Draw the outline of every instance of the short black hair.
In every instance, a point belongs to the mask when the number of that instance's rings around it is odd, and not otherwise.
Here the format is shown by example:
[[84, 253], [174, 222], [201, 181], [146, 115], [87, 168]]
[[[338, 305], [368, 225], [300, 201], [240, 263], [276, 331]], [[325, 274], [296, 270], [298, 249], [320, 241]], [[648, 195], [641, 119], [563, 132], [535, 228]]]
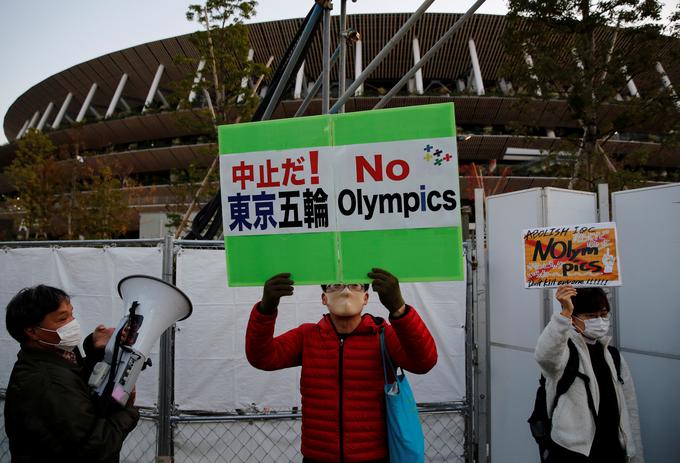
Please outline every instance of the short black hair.
[[592, 288], [577, 288], [577, 294], [571, 298], [574, 308], [574, 314], [596, 313], [604, 309], [608, 312], [610, 311], [610, 306], [605, 291], [601, 288], [596, 287]]
[[[324, 284], [320, 285], [324, 293], [325, 291], [326, 293], [327, 284]], [[364, 291], [368, 291], [370, 284], [363, 284], [364, 290]]]
[[27, 328], [38, 325], [44, 318], [48, 314], [57, 310], [64, 301], [68, 301], [70, 298], [63, 290], [53, 287], [41, 284], [33, 287], [24, 288], [17, 293], [8, 304], [6, 308], [6, 328], [10, 335], [21, 344], [25, 343], [28, 339], [24, 330]]

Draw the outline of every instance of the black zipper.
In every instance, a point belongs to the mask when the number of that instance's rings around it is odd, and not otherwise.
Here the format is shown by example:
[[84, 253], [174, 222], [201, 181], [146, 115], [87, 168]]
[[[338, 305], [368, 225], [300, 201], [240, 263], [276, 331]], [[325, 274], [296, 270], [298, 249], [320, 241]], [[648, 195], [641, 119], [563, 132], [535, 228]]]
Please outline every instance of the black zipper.
[[344, 449], [343, 422], [343, 360], [344, 342], [344, 338], [340, 338], [339, 361], [339, 424], [340, 462], [342, 463], [344, 460]]

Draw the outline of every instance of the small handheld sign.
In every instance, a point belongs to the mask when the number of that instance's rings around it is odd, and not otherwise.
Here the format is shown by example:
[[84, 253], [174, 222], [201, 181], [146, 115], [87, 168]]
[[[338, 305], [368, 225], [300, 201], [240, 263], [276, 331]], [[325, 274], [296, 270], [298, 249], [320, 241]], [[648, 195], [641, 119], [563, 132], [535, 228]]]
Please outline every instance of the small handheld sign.
[[568, 284], [578, 287], [621, 286], [621, 265], [617, 245], [616, 224], [608, 222], [527, 229], [523, 231], [524, 254], [524, 288], [547, 288]]

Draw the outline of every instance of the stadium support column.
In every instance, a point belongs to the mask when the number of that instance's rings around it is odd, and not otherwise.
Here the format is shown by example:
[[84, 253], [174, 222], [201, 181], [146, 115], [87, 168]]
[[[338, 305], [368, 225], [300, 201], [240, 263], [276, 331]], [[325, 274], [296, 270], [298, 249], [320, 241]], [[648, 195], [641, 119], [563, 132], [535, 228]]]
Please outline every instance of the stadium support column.
[[26, 120], [23, 125], [22, 127], [17, 134], [15, 140], [19, 140], [24, 134], [28, 128], [29, 120]]
[[127, 102], [126, 102], [125, 98], [121, 97], [120, 99], [120, 103], [123, 107], [126, 112], [131, 112], [131, 108]]
[[621, 68], [623, 69], [621, 69], [626, 79], [626, 83], [628, 91], [631, 97], [640, 98], [640, 95], [632, 77], [628, 74], [626, 65]]
[[38, 123], [37, 128], [38, 130], [42, 131], [44, 126], [45, 126], [47, 119], [51, 113], [54, 106], [53, 102], [51, 101], [50, 101]]
[[57, 129], [60, 125], [64, 117], [69, 106], [73, 96], [71, 92], [69, 92], [66, 97], [56, 117], [52, 124], [52, 129]]
[[302, 86], [304, 77], [305, 61], [303, 61], [297, 73], [296, 78], [293, 97], [296, 99], [300, 99], [302, 95]]
[[[251, 47], [248, 52], [247, 59], [247, 61], [252, 62], [254, 58], [254, 51]], [[246, 89], [248, 84], [248, 78], [246, 77], [242, 77], [241, 82], [241, 87], [242, 89]], [[237, 98], [237, 103], [242, 103], [244, 98], [244, 93], [241, 93]]]
[[680, 110], [680, 101], [678, 101], [676, 93], [667, 74], [664, 69], [661, 63], [657, 62], [655, 66], [656, 70], [660, 74], [662, 83], [664, 87], [668, 90], [671, 95], [675, 100], [675, 104]]
[[81, 122], [84, 118], [87, 110], [90, 105], [95, 93], [97, 88], [97, 84], [93, 83], [78, 114], [75, 121], [76, 123]]
[[469, 47], [469, 51], [473, 70], [475, 85], [476, 94], [480, 96], [485, 95], [485, 91], [478, 57], [474, 40], [470, 38], [468, 43]]
[[32, 117], [28, 125], [28, 129], [33, 128], [34, 128], [38, 120], [39, 114], [40, 114], [39, 111], [36, 111]]
[[156, 97], [161, 101], [163, 110], [164, 109], [168, 109], [169, 108], [169, 104], [160, 89], [157, 89], [156, 92]]
[[[316, 95], [321, 87], [322, 83], [322, 75], [319, 75], [312, 85], [309, 86], [307, 93], [303, 101], [298, 108], [298, 109], [293, 117], [298, 117], [303, 115], [309, 105], [311, 101]], [[339, 44], [331, 57], [330, 62], [331, 68], [337, 60], [340, 53], [340, 47]]]
[[542, 94], [539, 81], [537, 76], [536, 75], [533, 71], [534, 66], [533, 61], [533, 60], [530, 54], [524, 51], [524, 55], [525, 61], [529, 69], [531, 79], [535, 81], [537, 85], [536, 90], [536, 95], [540, 97]]
[[198, 64], [195, 77], [194, 78], [192, 88], [188, 97], [188, 102], [192, 104], [196, 97], [195, 87], [201, 82], [202, 78], [202, 73], [206, 63], [206, 60], [201, 60]]
[[145, 113], [148, 108], [152, 103], [157, 90], [164, 70], [164, 64], [159, 64], [155, 75], [146, 98], [144, 105], [142, 109], [142, 113]]
[[510, 81], [506, 81], [503, 77], [498, 81], [498, 85], [501, 91], [504, 96], [510, 96], [515, 93], [514, 92], [512, 87], [512, 83]]
[[[419, 68], [415, 74], [415, 89], [417, 94], [421, 96], [424, 92], [424, 89], [422, 72], [422, 68]], [[414, 65], [420, 61], [421, 57], [418, 37], [414, 37], [412, 43]]]
[[[355, 45], [355, 81], [360, 76], [363, 71], [362, 54], [362, 41], [358, 39]], [[357, 96], [363, 96], [364, 87], [362, 82], [356, 89], [354, 95]]]
[[107, 110], [105, 114], [105, 119], [106, 119], [112, 116], [118, 103], [120, 99], [128, 78], [128, 75], [124, 72], [120, 80], [113, 97]]

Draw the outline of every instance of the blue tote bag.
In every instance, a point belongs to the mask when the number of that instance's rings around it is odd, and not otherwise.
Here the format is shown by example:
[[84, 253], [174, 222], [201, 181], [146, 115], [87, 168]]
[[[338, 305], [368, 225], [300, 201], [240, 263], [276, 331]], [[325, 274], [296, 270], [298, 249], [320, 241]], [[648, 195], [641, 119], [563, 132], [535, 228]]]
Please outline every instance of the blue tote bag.
[[[424, 438], [415, 400], [409, 384], [404, 373], [398, 374], [391, 361], [384, 341], [384, 329], [381, 329], [380, 334], [381, 351], [385, 382], [384, 386], [386, 407], [388, 444], [390, 463], [424, 463]], [[387, 365], [397, 380], [393, 383], [389, 383], [387, 373]]]

